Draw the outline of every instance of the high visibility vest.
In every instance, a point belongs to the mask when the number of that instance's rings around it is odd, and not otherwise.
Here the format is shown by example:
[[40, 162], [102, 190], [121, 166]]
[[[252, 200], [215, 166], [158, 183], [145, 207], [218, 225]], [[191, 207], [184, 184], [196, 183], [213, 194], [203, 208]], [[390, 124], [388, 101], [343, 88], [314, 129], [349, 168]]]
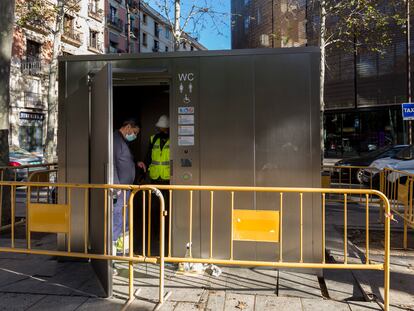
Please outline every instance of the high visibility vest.
[[150, 141], [152, 146], [151, 157], [151, 163], [149, 167], [149, 174], [151, 179], [155, 180], [159, 179], [166, 180], [170, 180], [170, 140], [168, 139], [161, 150], [161, 140], [159, 137], [154, 143], [153, 140], [155, 135], [152, 135]]

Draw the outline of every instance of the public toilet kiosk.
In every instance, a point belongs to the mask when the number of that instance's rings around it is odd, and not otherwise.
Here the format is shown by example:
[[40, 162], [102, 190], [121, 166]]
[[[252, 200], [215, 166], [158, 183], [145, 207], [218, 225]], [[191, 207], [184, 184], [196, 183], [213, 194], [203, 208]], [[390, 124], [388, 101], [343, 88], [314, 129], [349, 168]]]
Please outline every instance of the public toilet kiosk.
[[[171, 185], [261, 186], [288, 187], [321, 187], [320, 164], [319, 52], [317, 48], [296, 48], [166, 53], [69, 56], [61, 57], [59, 61], [59, 123], [58, 138], [59, 182], [109, 184], [113, 183], [112, 134], [126, 118], [136, 118], [142, 125], [141, 133], [131, 148], [137, 159], [144, 159], [150, 137], [155, 131], [155, 124], [160, 115], [167, 114], [170, 120]], [[304, 241], [303, 255], [305, 260], [317, 262], [321, 261], [321, 208], [320, 195], [312, 195], [303, 201]], [[210, 235], [209, 197], [201, 195], [195, 198], [193, 209], [193, 253], [207, 258]], [[283, 214], [284, 260], [297, 260], [299, 235], [297, 198], [286, 194]], [[215, 256], [229, 257], [230, 211], [220, 207], [220, 200], [228, 200], [217, 194], [214, 215]], [[175, 256], [184, 256], [188, 229], [188, 210], [181, 207], [179, 195], [173, 198], [174, 209], [172, 224], [172, 251]], [[247, 248], [243, 242], [236, 242], [233, 253], [240, 259], [254, 259], [273, 260], [277, 257], [277, 247], [268, 243], [254, 243]], [[83, 195], [74, 193], [72, 200], [72, 250], [83, 249]], [[237, 209], [278, 210], [278, 201], [268, 194], [244, 193], [238, 201]], [[89, 220], [89, 236], [91, 245], [103, 237], [102, 215], [93, 211], [102, 207], [92, 205]], [[107, 294], [112, 295], [112, 275], [110, 263], [100, 262], [95, 269]], [[108, 236], [108, 247], [112, 239]]]

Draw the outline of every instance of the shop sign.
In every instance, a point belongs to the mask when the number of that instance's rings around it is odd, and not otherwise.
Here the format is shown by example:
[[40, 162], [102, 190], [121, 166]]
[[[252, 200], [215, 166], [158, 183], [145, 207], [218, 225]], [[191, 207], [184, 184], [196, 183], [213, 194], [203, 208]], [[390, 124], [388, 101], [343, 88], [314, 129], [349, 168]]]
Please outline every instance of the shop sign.
[[20, 112], [20, 119], [31, 120], [40, 120], [40, 121], [44, 120], [44, 114], [35, 113], [25, 112]]

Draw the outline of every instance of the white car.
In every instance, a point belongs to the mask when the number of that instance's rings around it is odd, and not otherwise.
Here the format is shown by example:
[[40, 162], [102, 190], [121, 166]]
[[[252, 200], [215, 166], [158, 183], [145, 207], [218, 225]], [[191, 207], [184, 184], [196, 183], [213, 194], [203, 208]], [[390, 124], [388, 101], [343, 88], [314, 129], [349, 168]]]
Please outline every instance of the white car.
[[[397, 153], [394, 157], [390, 157], [379, 159], [371, 163], [368, 168], [363, 171], [362, 176], [362, 181], [366, 184], [371, 184], [371, 177], [374, 185], [379, 185], [379, 172], [386, 168], [403, 171], [408, 173], [410, 172], [414, 172], [414, 146], [410, 146]], [[396, 173], [392, 173], [387, 177], [390, 181], [394, 182], [401, 174]]]

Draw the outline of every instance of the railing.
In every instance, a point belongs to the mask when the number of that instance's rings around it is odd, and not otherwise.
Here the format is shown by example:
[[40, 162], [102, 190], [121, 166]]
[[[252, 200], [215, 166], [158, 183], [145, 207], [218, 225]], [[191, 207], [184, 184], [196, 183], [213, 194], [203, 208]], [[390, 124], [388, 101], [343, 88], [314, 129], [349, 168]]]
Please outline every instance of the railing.
[[103, 17], [103, 10], [97, 8], [97, 4], [95, 3], [89, 3], [88, 8], [88, 15], [93, 18], [99, 21], [102, 21]]
[[88, 42], [88, 48], [94, 50], [96, 52], [102, 53], [102, 44], [97, 38], [93, 38], [91, 37]]
[[[0, 248], [0, 252], [4, 252], [91, 259], [124, 261], [129, 263], [129, 298], [125, 305], [124, 310], [132, 303], [135, 298], [133, 278], [134, 278], [134, 263], [150, 263], [159, 265], [159, 297], [158, 308], [170, 294], [164, 295], [164, 239], [160, 239], [160, 247], [158, 256], [149, 257], [144, 255], [135, 255], [133, 251], [134, 213], [133, 203], [135, 195], [140, 192], [149, 191], [159, 198], [160, 218], [160, 236], [164, 236], [164, 199], [159, 190], [152, 186], [104, 185], [82, 184], [68, 184], [33, 182], [0, 182], [0, 186], [8, 189], [10, 196], [10, 203], [11, 219], [9, 227], [11, 232], [9, 243], [4, 243]], [[124, 198], [122, 209], [122, 241], [126, 241], [127, 232], [129, 232], [129, 238], [128, 251], [124, 242], [123, 252], [113, 253], [110, 233], [108, 229], [111, 222], [110, 207], [110, 202], [115, 196]], [[17, 246], [16, 239], [15, 220], [17, 189], [25, 188], [27, 229], [25, 238], [27, 246]], [[83, 246], [79, 249], [73, 249], [72, 236], [72, 223], [73, 203], [75, 194], [83, 196], [83, 222], [75, 225], [83, 229]], [[66, 249], [60, 250], [57, 246], [53, 249], [32, 248], [32, 232], [38, 232], [54, 234], [64, 234], [66, 239]], [[94, 212], [94, 228], [101, 223], [103, 235], [102, 241], [91, 245], [89, 230], [89, 215]], [[38, 189], [50, 188], [52, 186], [59, 196], [59, 202], [40, 200]], [[126, 224], [128, 218], [129, 229]], [[97, 208], [92, 211], [92, 206]], [[1, 209], [5, 209], [2, 203]]]
[[65, 28], [63, 32], [62, 39], [62, 40], [74, 45], [78, 46], [82, 44], [82, 33], [74, 29], [70, 28]]
[[[384, 276], [384, 309], [389, 311], [390, 261], [390, 203], [384, 194], [376, 190], [362, 189], [285, 188], [277, 187], [236, 187], [200, 186], [144, 185], [140, 186], [112, 185], [32, 183], [0, 182], [1, 187], [9, 187], [11, 195], [11, 227], [10, 247], [0, 247], [0, 252], [9, 252], [96, 259], [125, 261], [129, 263], [129, 304], [134, 300], [133, 267], [134, 263], [150, 263], [159, 265], [159, 303], [162, 304], [168, 295], [164, 296], [164, 263], [203, 263], [240, 266], [263, 266], [275, 268], [383, 270]], [[343, 196], [343, 262], [331, 263], [325, 261], [327, 195]], [[363, 196], [366, 223], [365, 261], [352, 257], [348, 251], [348, 196]], [[385, 213], [384, 228], [384, 259], [382, 263], [370, 261], [370, 197], [376, 197], [382, 204]], [[122, 198], [122, 241], [126, 243], [126, 232], [129, 232], [129, 250], [123, 249], [120, 254], [110, 254], [111, 236], [108, 227], [111, 222], [110, 203], [115, 194], [118, 199]], [[26, 239], [27, 247], [15, 247], [14, 217], [16, 189], [23, 186], [26, 188], [28, 226]], [[321, 252], [311, 259], [303, 252], [306, 241], [305, 230], [309, 229], [305, 220], [309, 199], [313, 202], [321, 201], [320, 225], [312, 227], [313, 232], [321, 237], [319, 245]], [[234, 250], [234, 241], [257, 242], [267, 242], [275, 245], [274, 260], [247, 260], [236, 256]], [[31, 249], [31, 232], [54, 232], [66, 234], [67, 250]], [[207, 254], [193, 252], [194, 248], [201, 249], [200, 240], [195, 238], [194, 232], [195, 210], [202, 195], [209, 202], [201, 207], [207, 216], [209, 240]], [[71, 218], [75, 192], [79, 206], [83, 211], [83, 246], [81, 250], [73, 250], [71, 242]], [[218, 258], [216, 246], [218, 242], [214, 237], [215, 219], [214, 215], [218, 211], [228, 210], [229, 217], [220, 219], [220, 223], [230, 229], [229, 236], [220, 236], [220, 242], [224, 239], [228, 240], [228, 256]], [[188, 254], [184, 257], [178, 251], [176, 255], [172, 249], [177, 241], [173, 231], [175, 213], [186, 211], [188, 219], [179, 217], [180, 221], [185, 221], [187, 225], [180, 224], [180, 230], [186, 230], [188, 245]], [[256, 196], [263, 194], [275, 204], [266, 210], [240, 209], [240, 203], [247, 192]], [[40, 187], [52, 187], [58, 191], [59, 203], [39, 203], [33, 190]], [[300, 233], [295, 245], [289, 245], [289, 249], [296, 249], [295, 258], [285, 258], [284, 233], [286, 226]], [[91, 212], [95, 213], [93, 217], [96, 225], [102, 225], [103, 238], [101, 242], [89, 248], [89, 216]], [[133, 251], [134, 230], [138, 230], [142, 238], [142, 249], [137, 256]], [[157, 242], [150, 234], [155, 231], [159, 232], [159, 254], [153, 255], [152, 243]], [[138, 227], [133, 223], [135, 211], [142, 213], [142, 226]], [[134, 207], [134, 198], [138, 193], [142, 194], [142, 203]], [[151, 230], [154, 224], [153, 215], [159, 215], [159, 228]], [[299, 210], [296, 217], [284, 216], [294, 208]], [[159, 203], [156, 208], [153, 203], [153, 197], [158, 198]], [[164, 233], [165, 227], [165, 217], [167, 217], [168, 231]], [[167, 204], [164, 200], [164, 195], [168, 197]], [[225, 198], [218, 203], [218, 197]], [[130, 222], [127, 229], [126, 218]], [[76, 225], [82, 228], [82, 222]], [[174, 204], [179, 197], [179, 204]], [[167, 256], [163, 255], [167, 249]]]
[[[385, 216], [384, 229], [384, 263], [373, 263], [370, 259], [370, 224], [369, 219], [372, 206], [372, 197], [383, 203], [385, 215], [389, 215], [389, 203], [385, 195], [378, 191], [367, 189], [332, 189], [298, 188], [253, 187], [183, 186], [157, 185], [155, 186], [169, 197], [167, 207], [168, 213], [167, 256], [164, 261], [175, 263], [203, 263], [223, 265], [250, 266], [263, 266], [277, 268], [340, 269], [384, 270], [384, 309], [389, 311], [390, 218]], [[343, 263], [326, 263], [325, 258], [326, 232], [325, 232], [327, 195], [342, 196], [344, 221], [343, 244]], [[366, 240], [365, 245], [365, 262], [350, 262], [350, 256], [348, 250], [348, 198], [353, 196], [362, 196], [361, 202], [365, 209]], [[306, 202], [315, 196], [320, 196], [322, 210], [320, 222], [322, 227], [312, 229], [321, 234], [321, 248], [320, 261], [311, 260], [307, 259], [304, 253], [304, 231], [306, 227], [304, 219]], [[235, 258], [234, 247], [234, 241], [266, 242], [275, 243], [275, 257], [273, 261], [247, 260]], [[204, 208], [203, 215], [208, 218], [209, 235], [208, 256], [196, 256], [193, 251], [194, 247], [201, 249], [201, 245], [196, 245], [197, 241], [193, 239], [194, 218], [195, 208], [199, 197], [210, 198], [203, 203]], [[230, 211], [227, 227], [231, 228], [229, 237], [220, 236], [220, 240], [227, 239], [229, 252], [227, 259], [215, 257], [215, 245], [218, 241], [214, 239], [215, 215], [218, 208]], [[172, 249], [172, 245], [177, 242], [171, 229], [174, 225], [174, 213], [180, 211], [178, 218], [183, 221], [182, 212], [187, 209], [187, 239], [189, 247], [189, 256], [175, 256]], [[267, 195], [270, 202], [275, 202], [270, 210], [263, 211], [238, 209], [244, 193]], [[284, 238], [283, 231], [286, 225], [290, 228], [295, 227], [299, 233], [299, 240], [296, 246], [289, 245], [290, 249], [297, 249], [296, 259], [284, 259]], [[286, 219], [283, 213], [294, 208], [299, 209], [295, 222], [290, 214]], [[147, 238], [147, 254], [151, 256], [151, 238]], [[174, 198], [179, 197], [179, 206], [174, 206]], [[221, 196], [220, 204], [216, 206], [216, 196]], [[151, 213], [151, 202], [149, 201], [148, 218]], [[148, 219], [149, 233], [152, 219]], [[224, 195], [228, 203], [223, 204]], [[378, 210], [378, 204], [373, 207]], [[221, 223], [226, 220], [220, 219]]]
[[122, 32], [124, 24], [124, 23], [120, 18], [110, 14], [108, 14], [107, 18], [107, 22], [109, 26], [111, 26], [115, 28], [119, 31]]
[[385, 168], [380, 175], [380, 189], [389, 199], [391, 206], [391, 211], [396, 215], [403, 220], [404, 231], [403, 232], [403, 245], [404, 249], [408, 249], [408, 227], [414, 229], [413, 195], [414, 187], [414, 174], [402, 171]]
[[39, 59], [31, 59], [27, 60], [21, 60], [20, 66], [22, 74], [37, 75], [44, 73], [45, 69], [47, 69], [47, 64], [43, 62]]

